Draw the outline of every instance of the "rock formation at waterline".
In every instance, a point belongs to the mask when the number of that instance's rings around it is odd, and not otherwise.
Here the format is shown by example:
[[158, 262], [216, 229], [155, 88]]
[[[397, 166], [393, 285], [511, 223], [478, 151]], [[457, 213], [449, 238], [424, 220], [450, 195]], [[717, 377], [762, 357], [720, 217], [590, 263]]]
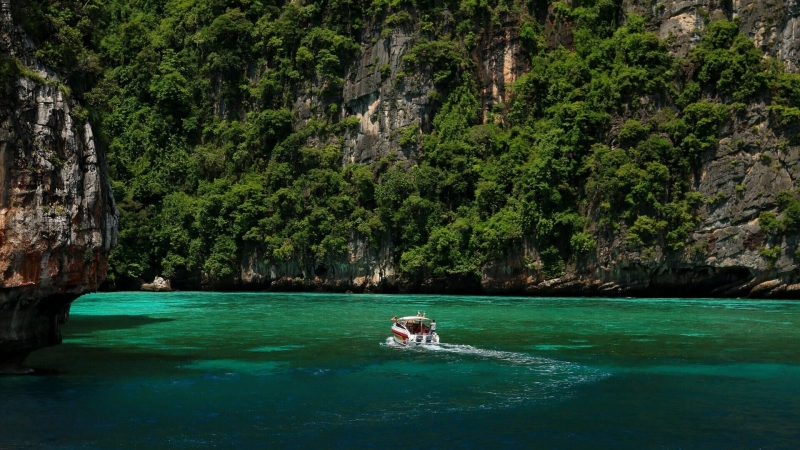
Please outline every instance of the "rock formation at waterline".
[[1, 0], [0, 5], [0, 54], [11, 75], [0, 81], [0, 275], [0, 365], [17, 365], [31, 351], [61, 342], [60, 325], [67, 321], [70, 304], [79, 295], [96, 289], [105, 278], [108, 253], [117, 240], [117, 214], [102, 155], [96, 146], [91, 126], [74, 115], [76, 105], [57, 75], [36, 61], [31, 43], [13, 22], [9, 0]]
[[162, 292], [171, 292], [171, 283], [167, 280], [161, 277], [156, 277], [152, 283], [145, 283], [141, 286], [141, 290], [145, 291]]

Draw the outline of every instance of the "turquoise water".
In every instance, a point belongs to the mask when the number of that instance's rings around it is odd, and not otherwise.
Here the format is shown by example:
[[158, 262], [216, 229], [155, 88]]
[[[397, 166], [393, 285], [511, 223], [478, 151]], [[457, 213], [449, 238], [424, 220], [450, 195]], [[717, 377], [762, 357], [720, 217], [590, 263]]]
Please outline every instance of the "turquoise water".
[[[117, 293], [87, 295], [74, 302], [63, 345], [34, 353], [28, 360], [36, 375], [0, 377], [0, 448], [108, 449], [115, 448], [399, 448], [720, 448], [800, 448], [800, 302], [723, 300], [557, 299], [439, 296], [404, 296], [243, 293]], [[389, 341], [391, 316], [415, 314], [420, 309], [436, 320], [443, 345], [432, 348], [398, 348]]]

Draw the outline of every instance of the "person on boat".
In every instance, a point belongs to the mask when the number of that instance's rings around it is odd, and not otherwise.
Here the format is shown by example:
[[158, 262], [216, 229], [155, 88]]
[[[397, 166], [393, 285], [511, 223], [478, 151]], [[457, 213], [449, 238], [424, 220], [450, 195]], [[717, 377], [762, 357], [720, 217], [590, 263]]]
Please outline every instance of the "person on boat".
[[396, 326], [398, 319], [399, 318], [396, 315], [391, 318], [392, 321]]
[[436, 323], [435, 319], [433, 319], [430, 326], [430, 334], [436, 334]]

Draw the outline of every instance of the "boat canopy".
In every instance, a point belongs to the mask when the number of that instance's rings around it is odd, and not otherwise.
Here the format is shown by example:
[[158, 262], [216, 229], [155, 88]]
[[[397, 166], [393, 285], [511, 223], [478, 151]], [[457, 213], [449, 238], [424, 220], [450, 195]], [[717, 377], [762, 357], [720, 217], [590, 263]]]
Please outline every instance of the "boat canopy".
[[426, 317], [418, 316], [406, 316], [408, 317], [404, 317], [397, 319], [400, 321], [431, 321], [431, 319]]

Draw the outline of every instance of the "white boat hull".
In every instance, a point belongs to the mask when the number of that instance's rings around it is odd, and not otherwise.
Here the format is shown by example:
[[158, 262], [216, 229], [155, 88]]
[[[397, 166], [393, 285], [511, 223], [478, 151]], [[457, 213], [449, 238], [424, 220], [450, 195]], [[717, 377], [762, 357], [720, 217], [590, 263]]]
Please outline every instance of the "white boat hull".
[[403, 328], [396, 326], [392, 326], [392, 336], [395, 342], [401, 345], [435, 345], [439, 343], [439, 337], [437, 333], [414, 334]]

